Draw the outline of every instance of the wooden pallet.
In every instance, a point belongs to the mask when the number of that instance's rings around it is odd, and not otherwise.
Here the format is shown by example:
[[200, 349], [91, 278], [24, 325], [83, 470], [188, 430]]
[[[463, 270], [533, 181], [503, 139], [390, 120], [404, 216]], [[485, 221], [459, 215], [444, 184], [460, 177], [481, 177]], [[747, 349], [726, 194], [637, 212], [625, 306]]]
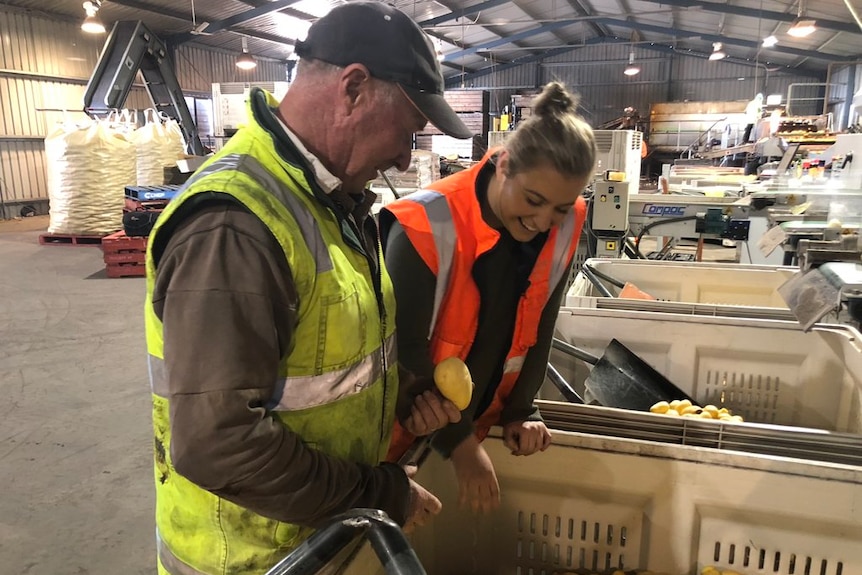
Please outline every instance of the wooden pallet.
[[142, 263], [119, 263], [115, 264], [110, 264], [106, 265], [106, 274], [108, 278], [139, 277], [145, 277], [146, 273], [146, 266]]
[[94, 246], [100, 246], [104, 236], [98, 235], [55, 234], [47, 233], [39, 234], [39, 245], [46, 245], [79, 246], [81, 247]]
[[147, 246], [148, 238], [143, 236], [127, 236], [123, 230], [104, 237], [101, 242], [102, 248], [105, 253], [115, 253], [133, 251], [145, 252]]
[[146, 257], [147, 237], [134, 237], [126, 236], [124, 230], [104, 237], [102, 242], [103, 258], [106, 265], [106, 273], [108, 278], [137, 277], [144, 277], [146, 273]]

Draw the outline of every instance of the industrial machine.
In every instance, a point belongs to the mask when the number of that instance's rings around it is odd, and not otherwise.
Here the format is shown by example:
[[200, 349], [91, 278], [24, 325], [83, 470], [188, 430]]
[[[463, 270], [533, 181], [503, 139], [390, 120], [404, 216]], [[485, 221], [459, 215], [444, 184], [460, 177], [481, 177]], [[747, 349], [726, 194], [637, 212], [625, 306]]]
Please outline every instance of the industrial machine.
[[166, 44], [161, 40], [141, 21], [117, 21], [114, 26], [105, 44], [96, 67], [87, 85], [84, 97], [84, 108], [87, 113], [96, 114], [122, 108], [139, 71], [143, 77], [146, 89], [156, 110], [177, 121], [183, 133], [188, 152], [201, 157], [205, 153], [191, 113], [186, 103], [171, 61]]
[[290, 84], [286, 82], [258, 82], [254, 83], [242, 82], [233, 82], [229, 83], [212, 83], [213, 107], [214, 113], [213, 130], [219, 148], [247, 121], [247, 102], [250, 91], [253, 87], [260, 87], [271, 93], [280, 101], [286, 93]]
[[[608, 170], [625, 173], [625, 181], [631, 182], [633, 187], [637, 189], [641, 173], [641, 150], [643, 133], [635, 130], [594, 130], [597, 152], [595, 172], [601, 174]], [[637, 192], [634, 188], [631, 192]]]
[[590, 231], [593, 236], [587, 239], [596, 243], [593, 251], [597, 257], [607, 257], [614, 258], [619, 256], [622, 250], [629, 227], [629, 197], [630, 189], [633, 183], [629, 181], [611, 181], [603, 179], [594, 183], [594, 191], [590, 207]]

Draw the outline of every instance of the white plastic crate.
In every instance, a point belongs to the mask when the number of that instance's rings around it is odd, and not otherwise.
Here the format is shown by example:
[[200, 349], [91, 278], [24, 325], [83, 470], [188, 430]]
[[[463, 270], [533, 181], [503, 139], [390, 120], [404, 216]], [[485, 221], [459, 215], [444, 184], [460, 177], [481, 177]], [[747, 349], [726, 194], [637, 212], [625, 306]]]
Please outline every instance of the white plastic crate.
[[[511, 456], [498, 438], [491, 436], [484, 444], [494, 464], [502, 492], [502, 507], [488, 515], [477, 515], [458, 508], [456, 483], [451, 465], [433, 454], [419, 472], [416, 480], [440, 497], [444, 511], [411, 537], [415, 550], [429, 575], [551, 575], [558, 572], [607, 573], [614, 569], [647, 569], [657, 573], [699, 575], [703, 566], [714, 565], [748, 575], [848, 575], [862, 572], [862, 472], [855, 468], [734, 453], [720, 453], [706, 449], [554, 431], [554, 445], [547, 451], [527, 458]], [[378, 563], [366, 549], [348, 573], [382, 573]]]
[[[592, 258], [586, 262], [595, 269], [622, 282], [629, 282], [656, 298], [663, 301], [780, 308], [786, 310], [787, 305], [776, 289], [798, 272], [798, 268], [777, 266], [691, 262], [668, 262], [648, 260], [601, 259]], [[567, 294], [567, 306], [584, 306], [581, 297], [597, 297], [602, 295], [581, 271], [576, 277]], [[618, 293], [619, 289], [603, 281], [613, 293]]]
[[[806, 334], [795, 322], [721, 317], [701, 317], [637, 311], [561, 308], [556, 327], [557, 337], [599, 357], [612, 339], [617, 339], [699, 403], [723, 406], [753, 422], [797, 426], [862, 434], [862, 334], [848, 326], [818, 325]], [[549, 360], [579, 393], [585, 393], [584, 382], [591, 366], [554, 349]], [[547, 383], [540, 392], [543, 399], [559, 399]]]
[[[859, 471], [835, 472], [828, 466], [797, 463], [782, 465], [753, 456], [707, 453], [699, 449], [676, 446], [655, 446], [631, 440], [593, 439], [576, 434], [555, 433], [555, 447], [530, 459], [511, 457], [498, 440], [485, 443], [495, 464], [503, 496], [503, 507], [492, 516], [476, 518], [457, 510], [455, 482], [449, 465], [434, 459], [417, 479], [441, 496], [445, 510], [428, 531], [419, 531], [414, 544], [429, 573], [454, 574], [470, 573], [536, 575], [579, 568], [601, 571], [617, 568], [638, 568], [677, 574], [698, 572], [707, 564], [749, 573], [832, 575], [862, 572], [862, 519], [858, 513], [862, 498]], [[790, 571], [790, 559], [795, 556], [795, 570]], [[814, 566], [807, 572], [803, 567], [807, 562]], [[765, 563], [760, 569], [761, 552]]]

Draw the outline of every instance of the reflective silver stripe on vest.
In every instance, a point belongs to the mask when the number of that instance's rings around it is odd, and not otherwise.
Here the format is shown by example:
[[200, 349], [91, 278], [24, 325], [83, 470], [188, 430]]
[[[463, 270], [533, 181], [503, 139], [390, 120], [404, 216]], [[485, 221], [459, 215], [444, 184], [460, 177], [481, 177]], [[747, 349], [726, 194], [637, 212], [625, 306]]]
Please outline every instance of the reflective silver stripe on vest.
[[525, 355], [508, 358], [504, 364], [504, 374], [516, 372], [520, 372], [525, 361]]
[[195, 173], [193, 177], [188, 180], [186, 187], [203, 177], [224, 170], [233, 170], [243, 173], [258, 183], [268, 192], [288, 208], [296, 220], [298, 224], [305, 243], [314, 256], [318, 273], [329, 271], [334, 268], [327, 248], [314, 217], [304, 204], [295, 196], [293, 192], [272, 175], [256, 158], [248, 155], [230, 154], [218, 159], [203, 169]]
[[207, 575], [207, 574], [197, 570], [177, 558], [162, 539], [157, 528], [156, 532], [157, 550], [158, 558], [164, 568], [172, 575]]
[[430, 340], [434, 332], [442, 302], [447, 291], [451, 269], [455, 251], [457, 236], [450, 208], [444, 196], [438, 192], [426, 190], [422, 190], [411, 194], [408, 199], [423, 205], [430, 223], [438, 259], [438, 269], [431, 321], [429, 328], [428, 339]]
[[[361, 392], [367, 386], [383, 377], [383, 362], [380, 357], [380, 347], [359, 362], [347, 368], [313, 376], [286, 377], [277, 381], [274, 396], [267, 405], [268, 409], [276, 411], [291, 411], [314, 407], [330, 403], [347, 396]], [[396, 357], [396, 342], [394, 334], [384, 342], [385, 365], [395, 365]]]
[[549, 287], [549, 298], [551, 293], [562, 279], [563, 275], [569, 273], [570, 267], [568, 264], [568, 252], [572, 244], [575, 240], [573, 236], [576, 226], [576, 214], [574, 208], [568, 212], [566, 217], [560, 225], [557, 231], [556, 239], [554, 249]]
[[148, 369], [152, 393], [161, 397], [167, 398], [168, 392], [168, 387], [166, 370], [164, 360], [149, 353], [148, 358]]

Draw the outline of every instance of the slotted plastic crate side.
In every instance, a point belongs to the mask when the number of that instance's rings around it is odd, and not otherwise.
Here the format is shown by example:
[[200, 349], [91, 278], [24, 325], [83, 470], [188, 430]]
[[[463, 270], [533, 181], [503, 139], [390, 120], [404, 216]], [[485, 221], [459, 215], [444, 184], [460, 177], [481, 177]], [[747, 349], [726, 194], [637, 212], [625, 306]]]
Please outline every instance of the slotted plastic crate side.
[[[673, 574], [698, 574], [705, 565], [717, 565], [747, 574], [774, 573], [781, 575], [799, 575], [808, 557], [815, 566], [808, 574], [819, 574], [825, 559], [826, 575], [862, 573], [862, 519], [862, 473], [833, 466], [715, 452], [695, 448], [554, 432], [554, 444], [548, 451], [528, 458], [511, 456], [498, 438], [489, 438], [484, 444], [495, 466], [502, 493], [502, 507], [486, 517], [458, 509], [454, 478], [448, 463], [432, 455], [416, 479], [442, 499], [444, 511], [411, 537], [414, 547], [429, 574], [454, 575], [546, 575], [579, 567], [582, 547], [586, 568], [600, 572], [620, 555], [626, 569], [638, 568]], [[626, 544], [622, 552], [618, 546], [606, 560], [608, 525], [618, 537], [624, 524]], [[570, 540], [565, 516], [584, 517], [586, 541], [582, 541], [576, 518]], [[752, 549], [766, 549], [767, 569], [752, 568]], [[748, 568], [741, 568], [746, 544], [750, 547]], [[779, 570], [773, 572], [777, 552]], [[796, 570], [790, 571], [791, 556]]]
[[[612, 338], [617, 339], [703, 405], [710, 403], [727, 407], [750, 421], [809, 427], [839, 431], [862, 432], [862, 360], [859, 349], [860, 332], [846, 326], [818, 326], [806, 334], [794, 322], [716, 317], [700, 317], [618, 310], [611, 311], [579, 308], [562, 308], [557, 321], [557, 337], [600, 357]], [[589, 370], [585, 364], [554, 350], [550, 360], [576, 390], [582, 393]], [[554, 399], [552, 392], [544, 388], [541, 398]]]
[[850, 539], [834, 525], [823, 524], [819, 521], [807, 521], [801, 528], [793, 529], [774, 524], [759, 524], [758, 518], [751, 518], [751, 522], [743, 523], [720, 517], [704, 517], [700, 523], [700, 542], [698, 550], [698, 566], [717, 565], [743, 573], [767, 573], [775, 575], [847, 575], [856, 571], [862, 563], [862, 544], [857, 540]]
[[[749, 265], [694, 262], [669, 263], [644, 260], [603, 259], [592, 258], [585, 262], [595, 269], [621, 282], [629, 282], [656, 298], [665, 301], [727, 305], [787, 308], [787, 304], [776, 289], [797, 272], [796, 268], [776, 266], [753, 266]], [[597, 297], [601, 295], [592, 283], [580, 272], [573, 281], [567, 293], [567, 306], [579, 306], [577, 297]], [[608, 285], [614, 294], [619, 290]]]

